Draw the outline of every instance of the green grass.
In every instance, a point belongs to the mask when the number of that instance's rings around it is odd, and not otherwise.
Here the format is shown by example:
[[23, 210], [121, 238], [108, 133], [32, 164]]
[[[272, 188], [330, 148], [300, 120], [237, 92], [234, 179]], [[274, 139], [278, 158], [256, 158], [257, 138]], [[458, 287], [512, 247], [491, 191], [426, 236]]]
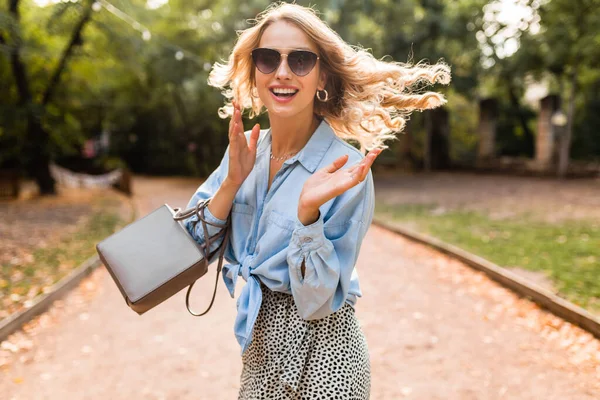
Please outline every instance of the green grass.
[[[5, 265], [0, 266], [0, 293], [16, 294], [22, 297], [20, 301], [14, 302], [6, 310], [7, 304], [0, 304], [0, 310], [12, 312], [19, 308], [25, 300], [30, 299], [43, 292], [44, 287], [48, 288], [80, 265], [90, 257], [96, 254], [95, 245], [102, 240], [130, 221], [124, 221], [118, 212], [120, 201], [112, 199], [102, 199], [86, 221], [79, 226], [74, 233], [63, 236], [59, 242], [53, 246], [45, 248], [39, 248], [33, 251], [33, 262], [17, 266]], [[22, 272], [22, 277], [17, 280], [11, 279], [16, 270]]]
[[396, 205], [392, 206], [377, 202], [376, 215], [380, 217], [390, 217], [397, 223], [409, 223], [419, 231], [430, 235], [487, 259], [503, 267], [520, 267], [528, 270], [545, 272], [553, 282], [560, 295], [576, 304], [596, 312], [600, 311], [600, 224], [582, 221], [570, 221], [557, 224], [552, 224], [535, 221], [528, 216], [522, 216], [517, 219], [494, 220], [481, 213], [461, 210], [449, 210], [443, 213], [432, 212], [438, 206], [430, 204]]

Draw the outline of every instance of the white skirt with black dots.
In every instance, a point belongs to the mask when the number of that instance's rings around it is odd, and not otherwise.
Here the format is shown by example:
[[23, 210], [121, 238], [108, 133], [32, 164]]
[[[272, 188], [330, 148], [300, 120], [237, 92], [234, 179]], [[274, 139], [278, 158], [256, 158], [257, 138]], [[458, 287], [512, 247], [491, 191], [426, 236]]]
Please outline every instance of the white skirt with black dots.
[[262, 399], [289, 400], [320, 399], [343, 399], [358, 400], [369, 399], [371, 382], [370, 377], [370, 363], [367, 342], [352, 307], [346, 303], [336, 312], [322, 319], [307, 321], [300, 318], [292, 296], [284, 293], [271, 291], [261, 282], [263, 297], [262, 304], [253, 331], [253, 338], [248, 348], [242, 357], [243, 367], [240, 382], [239, 399], [256, 400]]

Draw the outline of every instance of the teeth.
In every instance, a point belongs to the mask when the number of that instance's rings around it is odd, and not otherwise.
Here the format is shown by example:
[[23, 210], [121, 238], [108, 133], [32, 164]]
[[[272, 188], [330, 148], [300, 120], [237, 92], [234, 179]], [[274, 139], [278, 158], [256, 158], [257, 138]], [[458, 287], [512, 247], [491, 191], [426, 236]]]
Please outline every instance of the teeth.
[[279, 88], [275, 88], [271, 90], [273, 91], [272, 92], [276, 94], [294, 94], [299, 90], [291, 89], [285, 89]]

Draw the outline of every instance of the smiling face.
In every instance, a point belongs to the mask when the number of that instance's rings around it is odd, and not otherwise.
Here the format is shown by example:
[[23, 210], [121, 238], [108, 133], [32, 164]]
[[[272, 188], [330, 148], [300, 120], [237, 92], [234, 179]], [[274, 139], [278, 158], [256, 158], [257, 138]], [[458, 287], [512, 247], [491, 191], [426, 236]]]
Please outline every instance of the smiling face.
[[[293, 73], [289, 67], [287, 57], [282, 55], [279, 67], [269, 74], [264, 74], [255, 67], [255, 78], [258, 95], [268, 111], [270, 115], [285, 118], [292, 117], [302, 114], [312, 117], [312, 112], [316, 91], [325, 88], [325, 77], [320, 64], [321, 60], [317, 60], [316, 65], [306, 76], [299, 76]], [[320, 55], [317, 47], [302, 30], [295, 25], [285, 21], [277, 21], [267, 27], [262, 36], [258, 47], [278, 50], [282, 54], [288, 54], [294, 50], [308, 50]], [[279, 97], [272, 91], [276, 88], [284, 88], [284, 92], [291, 92], [285, 88], [298, 90], [293, 96], [287, 98], [284, 94]]]

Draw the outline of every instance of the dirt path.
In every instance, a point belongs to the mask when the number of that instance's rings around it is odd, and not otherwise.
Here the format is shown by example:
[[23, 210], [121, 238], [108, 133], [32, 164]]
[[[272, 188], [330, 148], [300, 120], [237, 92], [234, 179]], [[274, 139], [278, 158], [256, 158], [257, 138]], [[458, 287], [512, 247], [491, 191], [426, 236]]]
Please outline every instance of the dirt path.
[[[364, 295], [357, 305], [357, 314], [366, 334], [370, 350], [372, 370], [372, 399], [378, 399], [600, 399], [600, 349], [598, 341], [577, 329], [541, 311], [529, 302], [518, 298], [460, 263], [373, 226], [364, 241], [358, 265]], [[63, 301], [59, 311], [51, 310], [39, 329], [29, 333], [30, 349], [13, 355], [13, 361], [0, 372], [0, 392], [3, 399], [236, 399], [241, 365], [238, 346], [232, 331], [236, 305], [220, 282], [216, 303], [207, 317], [193, 318], [185, 308], [183, 291], [141, 318], [128, 309], [107, 272], [102, 268]], [[135, 181], [136, 197], [142, 215], [166, 202], [173, 206], [184, 206], [199, 183], [191, 180], [153, 179], [137, 177]], [[212, 279], [208, 279], [195, 288], [194, 304], [200, 309], [209, 296], [201, 290], [210, 290]]]

